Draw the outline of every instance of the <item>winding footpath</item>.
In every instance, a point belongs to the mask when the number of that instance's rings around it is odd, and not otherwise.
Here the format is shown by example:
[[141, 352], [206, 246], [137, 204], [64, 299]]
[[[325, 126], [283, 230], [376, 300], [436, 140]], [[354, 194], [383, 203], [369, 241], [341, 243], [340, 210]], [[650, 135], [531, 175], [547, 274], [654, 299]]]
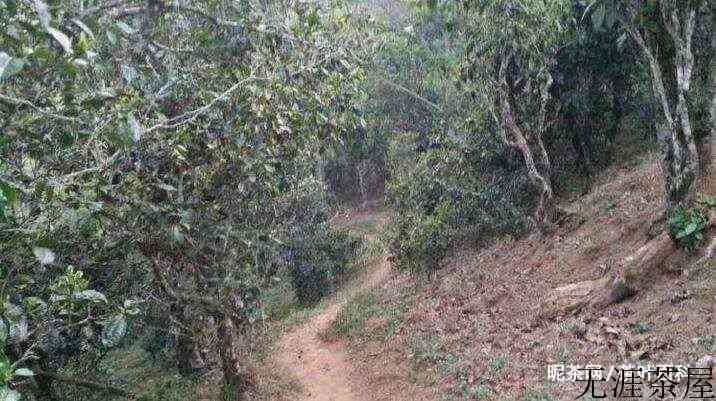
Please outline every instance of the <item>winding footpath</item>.
[[[360, 291], [376, 287], [387, 280], [390, 274], [390, 264], [386, 256], [381, 256], [376, 262], [368, 264], [364, 278], [348, 285], [338, 293], [322, 312], [284, 335], [281, 339], [275, 352], [272, 357], [275, 363], [290, 373], [300, 384], [303, 390], [302, 394], [297, 396], [296, 401], [414, 401], [423, 397], [416, 397], [417, 390], [403, 380], [393, 383], [375, 384], [375, 379], [381, 382], [381, 377], [367, 377], [372, 374], [362, 370], [350, 359], [344, 341], [327, 342], [321, 339], [321, 334], [325, 332], [336, 318], [342, 306], [349, 301]], [[375, 229], [382, 230], [383, 222], [381, 218]], [[372, 239], [372, 235], [368, 235], [368, 240]], [[391, 371], [397, 367], [391, 366]]]

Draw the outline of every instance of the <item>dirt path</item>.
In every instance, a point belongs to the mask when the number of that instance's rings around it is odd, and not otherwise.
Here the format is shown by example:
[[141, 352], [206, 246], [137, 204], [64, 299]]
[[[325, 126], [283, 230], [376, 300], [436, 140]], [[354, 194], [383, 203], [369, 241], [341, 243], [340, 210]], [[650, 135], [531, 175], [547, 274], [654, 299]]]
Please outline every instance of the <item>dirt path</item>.
[[[274, 359], [277, 365], [289, 371], [301, 385], [304, 391], [298, 401], [362, 401], [385, 400], [386, 395], [383, 390], [372, 385], [370, 379], [362, 372], [358, 372], [359, 368], [351, 362], [343, 342], [325, 342], [319, 337], [336, 318], [342, 306], [360, 291], [374, 287], [386, 280], [390, 272], [390, 265], [384, 255], [379, 260], [368, 265], [368, 270], [363, 279], [353, 283], [336, 295], [323, 311], [285, 335], [280, 341]], [[403, 400], [402, 396], [386, 394], [391, 401]], [[376, 230], [382, 229], [382, 221], [376, 225]], [[372, 234], [368, 234], [366, 239], [371, 239]], [[412, 396], [404, 400], [412, 400]]]
[[278, 364], [293, 373], [304, 389], [304, 395], [298, 400], [323, 401], [364, 401], [373, 400], [366, 393], [366, 388], [357, 388], [354, 378], [349, 377], [353, 369], [344, 347], [340, 342], [326, 343], [319, 338], [321, 333], [325, 331], [335, 319], [342, 305], [354, 295], [357, 291], [374, 286], [387, 276], [389, 269], [388, 262], [384, 260], [380, 263], [375, 265], [373, 270], [360, 286], [356, 286], [340, 294], [336, 298], [325, 310], [283, 337], [279, 344], [275, 357]]

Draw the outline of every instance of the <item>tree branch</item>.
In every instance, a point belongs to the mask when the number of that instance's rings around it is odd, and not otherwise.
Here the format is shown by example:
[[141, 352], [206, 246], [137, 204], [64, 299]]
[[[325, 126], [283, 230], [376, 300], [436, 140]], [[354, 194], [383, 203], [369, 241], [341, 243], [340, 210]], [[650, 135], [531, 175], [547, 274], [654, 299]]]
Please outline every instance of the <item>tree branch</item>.
[[15, 98], [10, 96], [5, 95], [0, 93], [0, 100], [13, 105], [25, 105], [29, 106], [34, 109], [40, 113], [52, 118], [55, 119], [68, 122], [78, 122], [77, 119], [56, 114], [46, 111], [30, 102], [29, 100]]
[[441, 113], [443, 112], [442, 108], [436, 104], [423, 97], [416, 93], [402, 86], [386, 80], [382, 78], [376, 78], [381, 82], [410, 95], [417, 99], [421, 101], [432, 108]]
[[191, 122], [200, 116], [208, 112], [218, 101], [226, 99], [226, 97], [240, 87], [241, 85], [254, 80], [266, 80], [266, 78], [260, 78], [252, 76], [237, 82], [224, 92], [204, 106], [200, 108], [183, 114], [173, 118], [164, 123], [157, 124], [145, 130], [144, 133], [149, 133], [161, 129], [172, 129]]
[[212, 299], [195, 295], [191, 295], [179, 292], [172, 289], [159, 268], [159, 263], [155, 260], [152, 265], [156, 280], [163, 292], [173, 300], [177, 302], [183, 302], [202, 306], [204, 308], [212, 314], [217, 315], [224, 315], [224, 308], [222, 304]]

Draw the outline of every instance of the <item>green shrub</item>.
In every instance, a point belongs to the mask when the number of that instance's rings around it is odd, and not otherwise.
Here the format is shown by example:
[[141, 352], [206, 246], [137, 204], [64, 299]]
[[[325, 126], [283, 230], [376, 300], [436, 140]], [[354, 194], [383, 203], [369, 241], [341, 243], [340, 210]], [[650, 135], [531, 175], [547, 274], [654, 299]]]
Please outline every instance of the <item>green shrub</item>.
[[703, 239], [703, 229], [708, 225], [708, 219], [704, 211], [699, 208], [689, 208], [682, 205], [675, 207], [671, 212], [667, 224], [670, 235], [677, 243], [680, 246], [687, 250], [692, 251], [696, 249]]
[[292, 246], [284, 251], [284, 255], [289, 265], [292, 280], [297, 299], [302, 304], [308, 306], [313, 305], [334, 291], [340, 279], [350, 272], [352, 261], [361, 242], [346, 229], [337, 230], [329, 228], [325, 222], [316, 226], [312, 236], [294, 242]]
[[450, 240], [450, 235], [447, 222], [454, 210], [453, 206], [448, 202], [441, 202], [434, 214], [422, 215], [417, 214], [400, 216], [397, 220], [395, 238], [391, 245], [391, 251], [396, 257], [399, 267], [407, 268], [413, 271], [428, 271], [437, 269], [440, 262], [446, 254]]
[[[387, 202], [393, 210], [392, 222], [388, 225], [390, 232], [390, 250], [399, 267], [419, 271], [432, 270], [437, 268], [451, 246], [467, 241], [478, 243], [489, 241], [493, 238], [505, 234], [519, 235], [525, 231], [527, 218], [525, 211], [531, 209], [534, 199], [524, 176], [500, 164], [498, 153], [504, 150], [492, 144], [481, 142], [462, 144], [446, 139], [437, 138], [425, 151], [416, 150], [423, 140], [417, 135], [404, 135], [393, 142], [389, 151], [389, 171], [393, 172], [386, 187]], [[483, 149], [479, 154], [473, 149]]]

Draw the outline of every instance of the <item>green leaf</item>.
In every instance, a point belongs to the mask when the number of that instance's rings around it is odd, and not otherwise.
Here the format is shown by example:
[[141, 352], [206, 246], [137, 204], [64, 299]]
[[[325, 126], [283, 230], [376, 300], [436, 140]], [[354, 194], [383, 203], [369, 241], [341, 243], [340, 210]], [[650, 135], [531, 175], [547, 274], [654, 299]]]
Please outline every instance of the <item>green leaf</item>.
[[0, 352], [0, 389], [5, 385], [5, 383], [12, 379], [12, 369], [13, 369], [8, 357], [2, 352]]
[[701, 198], [701, 203], [709, 207], [709, 208], [713, 208], [716, 207], [716, 196], [712, 196], [704, 195], [702, 199]]
[[85, 105], [96, 107], [100, 107], [108, 100], [116, 98], [118, 96], [111, 90], [102, 90], [90, 93], [82, 102]]
[[72, 61], [72, 63], [73, 65], [78, 68], [84, 68], [88, 66], [89, 65], [88, 61], [82, 58], [77, 58]]
[[117, 44], [117, 40], [115, 34], [108, 30], [106, 33], [107, 38], [110, 44], [115, 45]]
[[318, 13], [316, 9], [313, 9], [311, 13], [309, 15], [307, 19], [307, 23], [309, 27], [313, 28], [317, 26], [319, 24], [320, 20]]
[[16, 188], [12, 187], [4, 182], [0, 182], [0, 192], [5, 198], [7, 204], [12, 205], [16, 202], [17, 198], [17, 192]]
[[129, 316], [134, 316], [139, 314], [140, 312], [139, 306], [138, 306], [140, 302], [134, 299], [128, 299], [124, 301], [124, 313]]
[[122, 75], [126, 83], [129, 84], [135, 80], [137, 76], [137, 72], [133, 67], [126, 65], [122, 65], [121, 67]]
[[101, 341], [104, 346], [109, 348], [117, 345], [122, 339], [125, 336], [127, 328], [127, 323], [124, 315], [119, 314], [112, 317], [104, 323], [104, 325], [101, 336]]
[[47, 313], [48, 307], [45, 301], [44, 301], [38, 297], [29, 297], [24, 299], [23, 304], [24, 302], [25, 309], [31, 317], [41, 316]]
[[119, 21], [114, 24], [126, 35], [131, 35], [136, 32], [136, 30], [127, 24], [121, 21]]
[[60, 31], [54, 28], [50, 27], [46, 27], [47, 32], [57, 41], [58, 41], [64, 50], [68, 54], [73, 54], [72, 46], [70, 38]]
[[60, 302], [65, 301], [69, 298], [68, 297], [64, 295], [52, 294], [49, 299], [51, 303], [56, 303]]
[[24, 377], [30, 377], [34, 376], [34, 372], [32, 370], [25, 368], [18, 368], [20, 369], [16, 369], [14, 373], [15, 376]]
[[95, 290], [86, 290], [82, 291], [76, 292], [72, 295], [74, 299], [84, 301], [101, 302], [108, 303], [106, 296], [100, 292]]
[[88, 210], [92, 211], [93, 212], [97, 212], [101, 211], [104, 207], [104, 203], [102, 202], [88, 202], [87, 205]]
[[46, 265], [54, 263], [56, 257], [53, 251], [49, 249], [42, 247], [33, 247], [33, 253], [36, 258], [40, 263], [42, 265]]
[[159, 188], [162, 189], [168, 192], [174, 192], [178, 190], [174, 187], [168, 184], [162, 183], [156, 183], [158, 184], [154, 184]]
[[184, 235], [181, 231], [178, 225], [173, 225], [171, 229], [171, 236], [172, 240], [179, 243], [183, 243], [185, 239]]
[[677, 233], [676, 238], [676, 239], [680, 239], [690, 235], [702, 229], [704, 224], [702, 222], [698, 221], [691, 221], [690, 223], [679, 232]]
[[8, 339], [12, 342], [16, 344], [22, 343], [29, 335], [29, 329], [27, 319], [23, 313], [21, 308], [11, 303], [7, 302], [5, 304], [5, 317], [8, 321], [9, 325], [8, 332]]
[[20, 58], [12, 58], [8, 64], [5, 69], [4, 74], [0, 77], [0, 81], [11, 77], [19, 73], [24, 68], [27, 63], [26, 59]]

